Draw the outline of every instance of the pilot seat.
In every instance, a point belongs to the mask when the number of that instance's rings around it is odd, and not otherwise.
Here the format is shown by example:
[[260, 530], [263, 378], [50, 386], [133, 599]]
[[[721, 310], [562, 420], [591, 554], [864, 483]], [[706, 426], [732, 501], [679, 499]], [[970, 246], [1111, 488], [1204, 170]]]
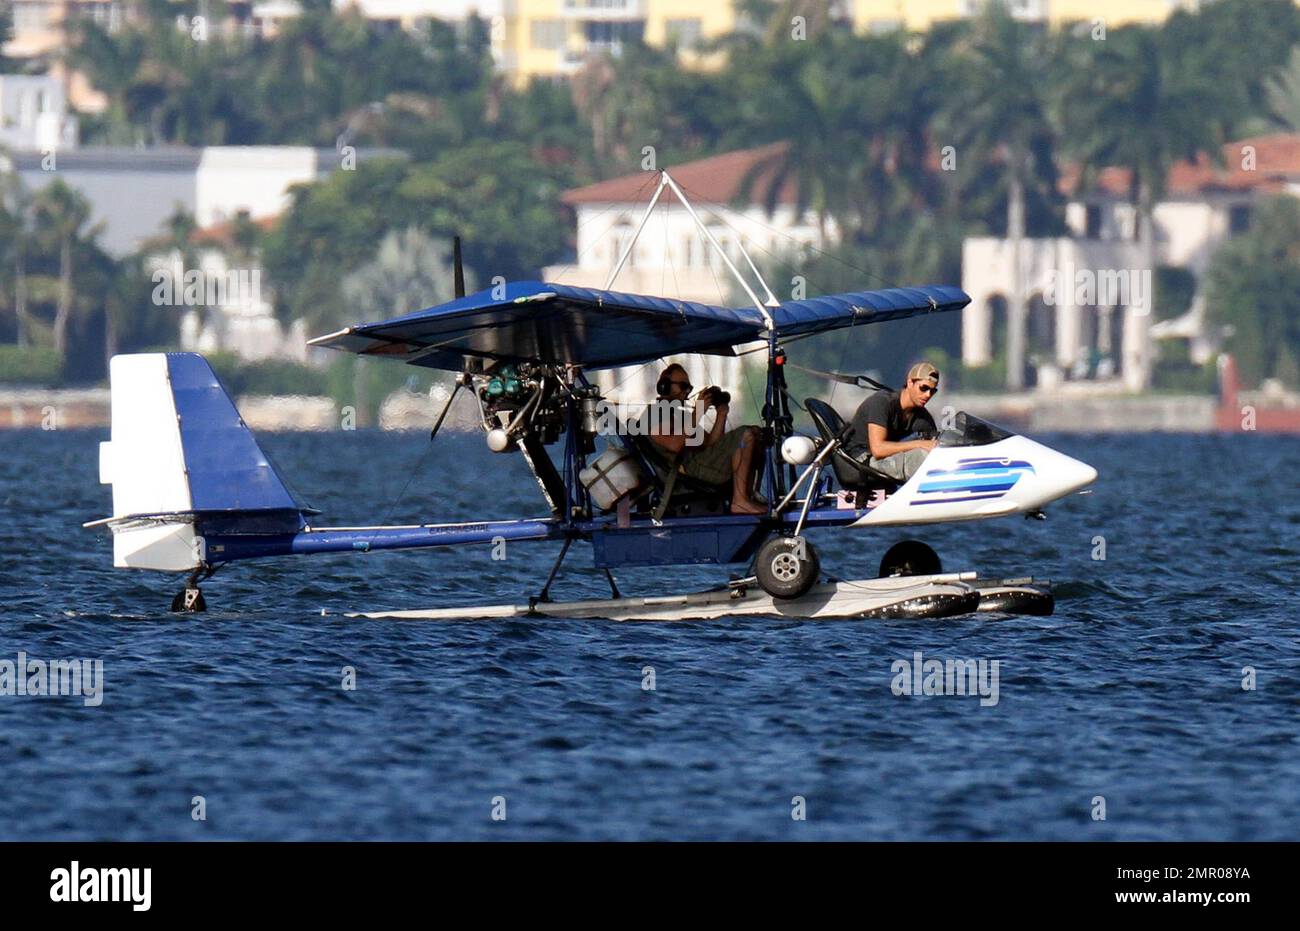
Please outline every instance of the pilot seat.
[[852, 428], [827, 402], [814, 398], [806, 398], [805, 407], [824, 443], [836, 442], [837, 446], [831, 454], [830, 462], [838, 482], [843, 489], [856, 493], [860, 502], [877, 490], [882, 490], [887, 494], [894, 492], [902, 484], [889, 476], [870, 467], [867, 463], [868, 450], [865, 444], [853, 442]]

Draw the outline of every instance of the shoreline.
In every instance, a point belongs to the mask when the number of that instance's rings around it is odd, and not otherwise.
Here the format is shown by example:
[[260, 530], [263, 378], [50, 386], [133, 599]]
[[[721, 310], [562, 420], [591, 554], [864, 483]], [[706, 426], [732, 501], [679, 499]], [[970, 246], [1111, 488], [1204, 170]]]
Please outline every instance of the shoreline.
[[[946, 397], [937, 414], [949, 409], [966, 410], [988, 420], [1026, 433], [1203, 433], [1254, 432], [1279, 435], [1300, 433], [1300, 408], [1259, 406], [1259, 423], [1254, 431], [1235, 426], [1239, 413], [1225, 410], [1219, 399], [1209, 395], [1086, 396], [1054, 394], [956, 394]], [[0, 388], [0, 430], [106, 428], [110, 427], [110, 397], [108, 388], [57, 389], [41, 388]], [[262, 432], [319, 432], [341, 429], [340, 410], [334, 399], [323, 396], [240, 396], [236, 405], [250, 429]], [[424, 397], [406, 398], [398, 394], [386, 399], [377, 428], [388, 431], [429, 430], [437, 413]], [[473, 418], [450, 417], [443, 428], [455, 432], [478, 430]], [[1241, 402], [1253, 400], [1243, 392]]]

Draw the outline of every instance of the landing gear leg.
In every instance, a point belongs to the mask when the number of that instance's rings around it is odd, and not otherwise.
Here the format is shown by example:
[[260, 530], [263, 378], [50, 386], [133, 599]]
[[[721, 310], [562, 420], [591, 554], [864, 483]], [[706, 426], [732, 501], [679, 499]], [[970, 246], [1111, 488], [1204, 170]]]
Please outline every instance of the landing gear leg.
[[572, 542], [572, 538], [565, 537], [561, 550], [539, 595], [530, 598], [530, 609], [538, 603], [546, 603], [551, 601], [549, 591], [557, 575], [563, 561]]
[[604, 572], [607, 578], [611, 591], [611, 597], [615, 599], [622, 598], [621, 594], [609, 569], [604, 567]]
[[195, 569], [190, 575], [184, 588], [176, 594], [172, 601], [170, 610], [174, 613], [199, 613], [207, 610], [206, 601], [199, 586], [199, 582], [211, 576], [215, 570], [211, 566], [204, 565]]

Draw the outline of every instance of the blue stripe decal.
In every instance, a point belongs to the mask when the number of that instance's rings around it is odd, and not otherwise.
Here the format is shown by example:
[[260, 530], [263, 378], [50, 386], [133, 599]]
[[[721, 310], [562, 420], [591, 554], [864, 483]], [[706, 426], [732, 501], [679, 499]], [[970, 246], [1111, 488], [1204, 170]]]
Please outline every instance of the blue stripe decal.
[[963, 459], [958, 466], [949, 470], [934, 470], [926, 474], [933, 475], [948, 475], [973, 471], [1000, 470], [1011, 470], [1035, 472], [1033, 465], [1027, 461], [1002, 458], [980, 458], [978, 459]]
[[1019, 474], [1009, 474], [1004, 472], [999, 474], [957, 477], [934, 482], [924, 482], [919, 487], [920, 492], [937, 492], [986, 487], [990, 488], [1001, 487], [1005, 489], [1013, 486], [1019, 479]]
[[936, 496], [927, 499], [914, 501], [910, 504], [946, 503], [1000, 498], [1016, 484], [1023, 475], [1035, 473], [1033, 464], [1022, 460], [984, 457], [960, 460], [958, 465], [951, 469], [935, 469], [927, 472], [918, 489], [919, 494]]
[[973, 495], [961, 498], [934, 498], [923, 500], [915, 500], [910, 502], [910, 506], [933, 504], [944, 504], [987, 499], [996, 499], [1004, 496], [1005, 492], [999, 492], [994, 494], [987, 494]]
[[965, 492], [990, 492], [997, 491], [1004, 492], [1011, 489], [1016, 483], [1014, 479], [1010, 481], [961, 483], [939, 486], [921, 486], [919, 490], [923, 493], [929, 493], [938, 495]]

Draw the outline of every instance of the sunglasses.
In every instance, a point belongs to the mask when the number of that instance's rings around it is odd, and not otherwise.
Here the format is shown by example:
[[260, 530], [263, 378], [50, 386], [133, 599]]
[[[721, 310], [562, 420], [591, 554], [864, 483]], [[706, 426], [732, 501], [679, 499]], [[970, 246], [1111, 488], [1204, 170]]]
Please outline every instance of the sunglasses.
[[684, 387], [687, 392], [693, 390], [693, 385], [688, 381], [678, 381], [674, 380], [669, 382], [670, 384], [676, 386]]
[[937, 394], [938, 387], [919, 382], [919, 380], [914, 380], [914, 382], [919, 384], [919, 390], [929, 395]]

